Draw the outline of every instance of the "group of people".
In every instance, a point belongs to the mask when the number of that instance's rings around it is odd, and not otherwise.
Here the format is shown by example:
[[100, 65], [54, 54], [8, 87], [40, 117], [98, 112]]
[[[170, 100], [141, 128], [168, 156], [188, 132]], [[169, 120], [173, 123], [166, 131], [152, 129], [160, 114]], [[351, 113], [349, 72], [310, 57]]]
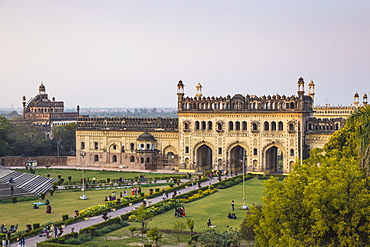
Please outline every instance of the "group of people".
[[40, 237], [42, 236], [46, 236], [47, 238], [51, 238], [54, 234], [54, 238], [60, 237], [63, 233], [63, 228], [58, 226], [54, 224], [53, 224], [50, 226], [48, 225], [43, 229], [41, 234]]
[[179, 207], [175, 208], [175, 215], [173, 216], [178, 217], [184, 217], [186, 216], [185, 212], [185, 208], [183, 207]]
[[104, 198], [104, 201], [113, 201], [117, 199], [117, 196], [115, 191], [114, 191], [111, 193], [112, 194]]
[[227, 217], [229, 219], [237, 219], [236, 214], [234, 213], [229, 213]]

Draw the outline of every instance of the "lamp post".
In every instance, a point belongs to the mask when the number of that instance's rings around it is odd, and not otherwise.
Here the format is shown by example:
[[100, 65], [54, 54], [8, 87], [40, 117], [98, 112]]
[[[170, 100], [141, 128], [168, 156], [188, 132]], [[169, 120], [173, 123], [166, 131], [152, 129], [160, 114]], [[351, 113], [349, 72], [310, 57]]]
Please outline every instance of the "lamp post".
[[85, 180], [84, 175], [85, 171], [84, 168], [85, 164], [84, 159], [86, 155], [86, 153], [80, 153], [82, 166], [82, 188], [81, 186], [82, 196], [81, 195], [80, 199], [84, 200], [88, 199], [84, 193], [85, 189]]
[[242, 209], [246, 209], [244, 210], [248, 209], [248, 205], [247, 207], [246, 202], [245, 186], [245, 175], [246, 171], [245, 167], [246, 169], [245, 164], [245, 151], [244, 149], [243, 156], [243, 160], [240, 161], [242, 161], [243, 171], [243, 202]]

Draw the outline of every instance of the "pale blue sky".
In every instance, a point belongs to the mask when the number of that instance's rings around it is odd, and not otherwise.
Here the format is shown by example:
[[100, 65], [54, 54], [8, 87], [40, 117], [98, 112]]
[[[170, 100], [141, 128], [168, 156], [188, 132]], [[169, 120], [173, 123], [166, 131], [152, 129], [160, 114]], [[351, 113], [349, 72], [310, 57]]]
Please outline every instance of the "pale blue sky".
[[28, 99], [36, 94], [42, 80], [49, 96], [65, 102], [66, 107], [74, 107], [78, 104], [82, 107], [148, 107], [163, 106], [176, 107], [176, 85], [178, 80], [184, 80], [186, 95], [194, 96], [196, 83], [201, 82], [204, 96], [223, 96], [239, 93], [246, 94], [265, 95], [278, 93], [288, 95], [296, 94], [298, 77], [303, 76], [307, 84], [312, 79], [316, 85], [316, 105], [323, 105], [327, 102], [333, 105], [351, 105], [355, 91], [362, 95], [370, 92], [370, 1], [343, 1], [337, 0], [293, 1], [182, 0], [152, 1], [96, 0], [0, 0], [0, 81], [2, 88], [0, 96], [0, 107], [20, 107], [23, 94]]

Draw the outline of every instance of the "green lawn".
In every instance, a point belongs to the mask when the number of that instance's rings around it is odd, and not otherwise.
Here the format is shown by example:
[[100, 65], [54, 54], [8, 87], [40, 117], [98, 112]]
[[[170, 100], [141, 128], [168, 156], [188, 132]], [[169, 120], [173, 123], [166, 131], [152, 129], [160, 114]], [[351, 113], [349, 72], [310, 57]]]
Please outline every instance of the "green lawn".
[[[180, 221], [186, 225], [186, 218], [192, 218], [195, 222], [195, 231], [200, 232], [209, 229], [206, 225], [207, 218], [211, 218], [213, 224], [217, 226], [215, 230], [223, 232], [230, 226], [235, 229], [240, 229], [240, 225], [244, 217], [246, 211], [241, 209], [243, 203], [242, 198], [242, 193], [243, 189], [242, 184], [240, 184], [227, 189], [220, 190], [214, 194], [194, 202], [186, 204], [184, 204], [186, 211], [186, 217], [182, 218], [178, 218], [174, 217], [174, 210], [159, 215], [155, 217], [149, 222], [148, 227], [149, 228], [156, 226], [160, 229], [172, 229], [174, 223]], [[110, 233], [100, 237], [96, 237], [93, 241], [85, 242], [83, 246], [142, 246], [140, 237], [130, 238], [131, 234], [128, 229], [131, 225], [140, 228], [139, 223], [134, 222], [130, 222], [130, 226], [124, 228]], [[264, 187], [263, 184], [264, 180], [259, 180], [256, 178], [246, 181], [246, 199], [247, 205], [251, 205], [252, 203], [261, 204], [260, 198], [263, 194]], [[164, 239], [160, 244], [160, 246], [178, 243], [173, 234], [164, 234]], [[237, 219], [228, 219], [227, 215], [231, 210], [231, 200], [235, 201], [235, 212], [237, 216]], [[180, 242], [185, 243], [189, 235], [182, 235]], [[148, 242], [147, 238], [145, 237], [145, 242]], [[187, 227], [185, 230], [188, 231]]]
[[[82, 191], [56, 191], [52, 197], [48, 192], [45, 199], [50, 201], [52, 208], [52, 213], [48, 215], [45, 211], [45, 206], [40, 206], [39, 210], [32, 208], [34, 202], [42, 201], [42, 199], [31, 201], [12, 203], [0, 204], [1, 217], [0, 218], [0, 224], [5, 224], [9, 226], [13, 224], [19, 224], [19, 231], [25, 230], [27, 224], [39, 223], [44, 224], [61, 220], [63, 214], [68, 214], [71, 218], [75, 215], [74, 211], [84, 209], [90, 206], [104, 203], [104, 197], [111, 195], [113, 190], [96, 190], [92, 188], [84, 192], [88, 199], [89, 200], [81, 200], [78, 198], [82, 195]], [[156, 186], [154, 187], [142, 187], [142, 192], [148, 193], [150, 188], [163, 188], [169, 186]], [[124, 189], [115, 190], [118, 196], [120, 191]], [[131, 193], [131, 188], [126, 191]]]
[[[206, 224], [208, 218], [210, 218], [213, 225], [216, 225], [216, 230], [223, 231], [227, 230], [227, 226], [230, 226], [234, 228], [239, 228], [246, 211], [240, 208], [243, 204], [242, 192], [243, 188], [242, 184], [237, 185], [227, 189], [220, 190], [214, 194], [210, 195], [205, 198], [184, 205], [186, 213], [186, 217], [184, 218], [178, 218], [174, 217], [174, 210], [167, 212], [156, 217], [149, 223], [149, 227], [156, 226], [161, 229], [171, 229], [174, 223], [175, 222], [180, 221], [186, 223], [186, 218], [190, 218], [194, 219], [196, 228], [195, 231], [202, 231], [208, 228]], [[264, 189], [263, 185], [263, 180], [259, 180], [254, 178], [245, 182], [246, 194], [246, 201], [247, 205], [251, 205], [251, 203], [260, 204], [262, 203], [260, 198]], [[231, 200], [235, 201], [235, 213], [238, 219], [228, 219], [227, 216], [230, 211], [231, 213]]]
[[[114, 179], [118, 179], [121, 177], [125, 179], [133, 179], [140, 176], [141, 174], [146, 176], [146, 178], [163, 177], [171, 177], [175, 178], [180, 176], [184, 176], [184, 174], [176, 174], [154, 173], [146, 173], [119, 171], [92, 170], [85, 170], [85, 178], [91, 180], [95, 176], [96, 180], [106, 180], [107, 178]], [[60, 175], [68, 182], [68, 176], [72, 176], [72, 181], [81, 180], [82, 178], [82, 170], [72, 169], [47, 169], [41, 168], [43, 169], [35, 169], [35, 175], [47, 176], [47, 174], [50, 174], [50, 177], [56, 178]], [[17, 171], [29, 173], [29, 170], [21, 169], [17, 169]]]

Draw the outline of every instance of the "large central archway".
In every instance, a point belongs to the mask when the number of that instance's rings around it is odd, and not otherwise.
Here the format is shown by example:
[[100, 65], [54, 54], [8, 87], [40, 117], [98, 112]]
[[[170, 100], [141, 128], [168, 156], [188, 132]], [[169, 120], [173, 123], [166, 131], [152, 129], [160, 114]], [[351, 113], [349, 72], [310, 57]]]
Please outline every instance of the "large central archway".
[[[230, 167], [231, 171], [236, 172], [243, 172], [243, 164], [247, 164], [247, 160], [246, 151], [242, 146], [238, 145], [237, 145], [230, 150]], [[247, 168], [245, 167], [244, 167], [245, 170]]]
[[266, 170], [268, 170], [271, 172], [283, 172], [284, 165], [283, 162], [284, 159], [282, 150], [279, 148], [275, 146], [273, 146], [266, 150]]
[[208, 146], [204, 144], [197, 149], [197, 163], [198, 169], [203, 170], [208, 170], [212, 169], [212, 149]]

